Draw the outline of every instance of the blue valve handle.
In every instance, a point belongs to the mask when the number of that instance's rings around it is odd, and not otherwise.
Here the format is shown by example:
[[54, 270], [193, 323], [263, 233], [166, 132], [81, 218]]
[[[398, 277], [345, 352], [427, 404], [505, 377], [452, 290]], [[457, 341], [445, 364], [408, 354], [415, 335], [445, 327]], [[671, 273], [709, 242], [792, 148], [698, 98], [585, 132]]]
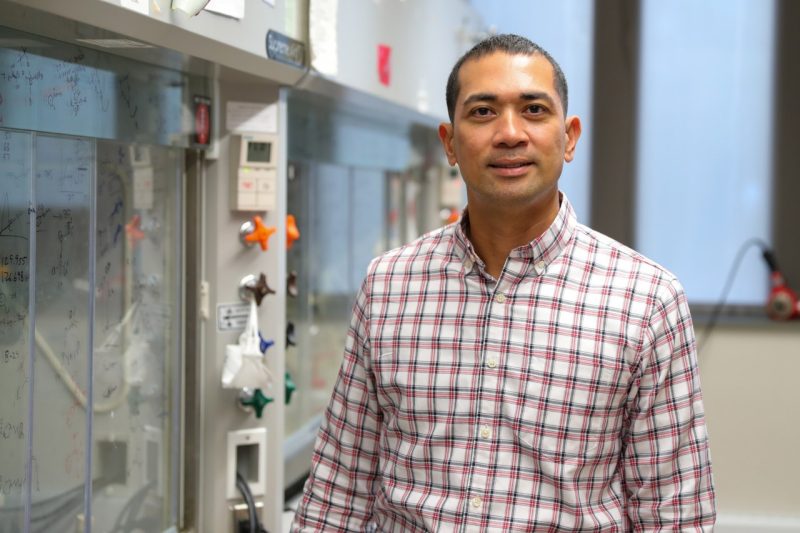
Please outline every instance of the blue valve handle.
[[275, 344], [276, 343], [272, 340], [268, 340], [263, 337], [259, 331], [260, 346], [259, 344], [259, 347], [262, 354], [265, 354], [267, 350]]

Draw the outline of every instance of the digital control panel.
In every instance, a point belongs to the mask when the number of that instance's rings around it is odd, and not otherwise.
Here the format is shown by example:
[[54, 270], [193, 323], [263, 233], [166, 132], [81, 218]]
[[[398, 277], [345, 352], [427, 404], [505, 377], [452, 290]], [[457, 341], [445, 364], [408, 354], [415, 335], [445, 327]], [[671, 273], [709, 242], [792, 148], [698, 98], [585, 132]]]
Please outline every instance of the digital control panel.
[[244, 134], [231, 136], [231, 158], [233, 167], [231, 177], [231, 188], [232, 209], [244, 211], [269, 211], [275, 209], [276, 201], [277, 163], [276, 163], [278, 136], [273, 134]]

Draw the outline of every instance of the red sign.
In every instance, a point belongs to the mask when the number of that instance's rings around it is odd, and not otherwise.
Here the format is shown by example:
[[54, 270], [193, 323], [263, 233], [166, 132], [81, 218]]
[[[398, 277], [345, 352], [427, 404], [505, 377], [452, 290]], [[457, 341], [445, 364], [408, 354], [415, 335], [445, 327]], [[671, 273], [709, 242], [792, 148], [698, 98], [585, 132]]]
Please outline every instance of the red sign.
[[208, 145], [210, 140], [210, 106], [211, 102], [209, 98], [198, 96], [194, 96], [195, 112], [195, 143], [203, 145]]
[[391, 47], [383, 44], [378, 44], [378, 74], [380, 83], [386, 86], [390, 85], [391, 66], [390, 61], [391, 51]]

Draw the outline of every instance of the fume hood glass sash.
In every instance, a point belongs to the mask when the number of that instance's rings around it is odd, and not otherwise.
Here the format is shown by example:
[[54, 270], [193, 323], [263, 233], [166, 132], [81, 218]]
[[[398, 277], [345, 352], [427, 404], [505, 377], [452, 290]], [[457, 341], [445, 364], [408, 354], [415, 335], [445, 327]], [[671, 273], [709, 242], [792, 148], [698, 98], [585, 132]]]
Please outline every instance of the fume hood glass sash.
[[0, 127], [137, 143], [189, 147], [193, 145], [195, 131], [194, 96], [209, 96], [205, 79], [89, 48], [77, 42], [60, 42], [0, 26]]
[[178, 521], [178, 488], [181, 349], [181, 182], [183, 174], [183, 151], [173, 148], [128, 144], [0, 129], [0, 177], [4, 183], [0, 221], [0, 424], [0, 531], [52, 531], [83, 530], [87, 515], [92, 517], [89, 531], [111, 531], [121, 527], [141, 527], [145, 530], [164, 530]]

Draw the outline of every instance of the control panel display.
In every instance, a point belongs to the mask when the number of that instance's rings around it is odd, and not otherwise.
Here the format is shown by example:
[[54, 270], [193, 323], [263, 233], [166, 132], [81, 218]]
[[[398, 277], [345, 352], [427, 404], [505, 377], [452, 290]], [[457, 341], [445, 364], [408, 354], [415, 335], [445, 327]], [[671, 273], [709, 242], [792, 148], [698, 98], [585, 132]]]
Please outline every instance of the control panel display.
[[251, 141], [247, 143], [247, 154], [246, 159], [247, 163], [269, 163], [271, 156], [271, 143], [267, 142], [255, 142]]

